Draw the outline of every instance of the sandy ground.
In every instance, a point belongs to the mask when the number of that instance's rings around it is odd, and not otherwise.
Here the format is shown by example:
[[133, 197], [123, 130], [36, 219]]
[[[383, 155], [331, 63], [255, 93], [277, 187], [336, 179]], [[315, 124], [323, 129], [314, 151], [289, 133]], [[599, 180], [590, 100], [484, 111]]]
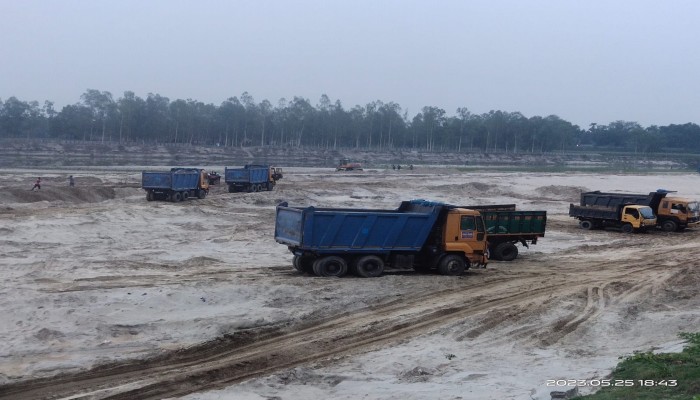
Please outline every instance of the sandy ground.
[[[274, 192], [230, 194], [220, 185], [205, 199], [179, 203], [147, 202], [141, 189], [139, 167], [76, 172], [76, 188], [67, 187], [68, 170], [0, 170], [0, 275], [0, 398], [65, 398], [78, 393], [90, 393], [89, 398], [133, 398], [139, 389], [159, 387], [138, 398], [257, 399], [549, 399], [551, 391], [570, 389], [547, 380], [604, 378], [621, 356], [640, 350], [680, 350], [679, 331], [697, 331], [700, 321], [699, 229], [676, 233], [623, 234], [615, 231], [581, 231], [566, 212], [582, 190], [647, 192], [661, 188], [679, 191], [684, 197], [700, 199], [700, 175], [624, 175], [500, 173], [463, 173], [447, 168], [409, 171], [373, 170], [341, 174], [325, 169], [290, 168]], [[460, 204], [516, 203], [521, 210], [548, 210], [547, 236], [512, 262], [491, 262], [486, 269], [470, 270], [462, 278], [392, 271], [372, 280], [351, 277], [331, 279], [300, 275], [292, 268], [289, 250], [274, 241], [274, 209], [281, 200], [300, 206], [395, 208], [400, 202], [414, 197]], [[44, 181], [41, 191], [29, 191], [37, 175]]]

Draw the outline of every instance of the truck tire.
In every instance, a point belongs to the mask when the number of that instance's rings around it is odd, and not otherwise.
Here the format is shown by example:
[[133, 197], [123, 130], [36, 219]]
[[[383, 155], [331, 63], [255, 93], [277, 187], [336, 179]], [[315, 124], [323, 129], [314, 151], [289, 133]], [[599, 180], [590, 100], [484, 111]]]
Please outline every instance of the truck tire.
[[360, 257], [355, 263], [354, 266], [354, 272], [357, 276], [367, 278], [378, 277], [383, 273], [384, 267], [384, 261], [379, 257], [372, 255]]
[[453, 276], [460, 275], [464, 273], [466, 269], [466, 264], [464, 258], [461, 256], [453, 254], [448, 254], [441, 259], [438, 265], [438, 270], [441, 275], [449, 275]]
[[579, 223], [579, 227], [582, 229], [586, 230], [590, 230], [594, 228], [594, 225], [592, 221], [586, 220], [581, 220]]
[[662, 223], [661, 227], [663, 231], [668, 232], [674, 232], [678, 230], [678, 226], [676, 222], [672, 220], [667, 220]]
[[197, 193], [197, 197], [200, 199], [204, 199], [206, 197], [207, 193], [205, 190], [201, 189], [199, 189]]
[[634, 230], [634, 229], [631, 223], [624, 223], [621, 227], [621, 231], [628, 234], [633, 232]]
[[179, 192], [175, 192], [171, 194], [171, 198], [172, 202], [179, 202], [181, 199], [181, 194]]
[[229, 185], [228, 187], [228, 191], [229, 193], [233, 193], [236, 192], [235, 187], [234, 185]]
[[148, 191], [146, 197], [147, 201], [153, 201], [155, 198], [155, 196], [153, 192], [152, 191]]
[[494, 250], [494, 254], [498, 260], [507, 261], [511, 261], [515, 259], [518, 254], [518, 248], [514, 243], [508, 242], [498, 244]]
[[189, 191], [183, 191], [181, 196], [183, 201], [186, 201], [189, 197]]
[[314, 274], [313, 268], [313, 264], [315, 260], [315, 257], [310, 255], [294, 255], [293, 260], [293, 265], [296, 270], [302, 273]]
[[267, 185], [267, 189], [268, 191], [272, 191], [274, 188], [274, 183], [270, 182], [268, 182]]
[[344, 276], [347, 272], [347, 265], [346, 261], [342, 258], [337, 256], [327, 256], [317, 259], [313, 264], [313, 269], [314, 273], [318, 276], [325, 277], [340, 277]]

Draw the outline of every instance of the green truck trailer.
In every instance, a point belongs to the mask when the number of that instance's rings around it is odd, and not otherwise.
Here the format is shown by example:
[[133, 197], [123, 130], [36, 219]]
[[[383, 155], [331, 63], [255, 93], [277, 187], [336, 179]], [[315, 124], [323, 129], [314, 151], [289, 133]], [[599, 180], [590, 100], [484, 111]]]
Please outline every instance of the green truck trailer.
[[512, 261], [517, 257], [519, 252], [517, 243], [529, 249], [529, 244], [536, 244], [539, 238], [545, 236], [546, 222], [546, 211], [516, 211], [516, 204], [505, 204], [501, 205], [462, 206], [465, 208], [479, 211], [483, 218], [486, 229], [489, 253], [489, 258], [493, 260]]

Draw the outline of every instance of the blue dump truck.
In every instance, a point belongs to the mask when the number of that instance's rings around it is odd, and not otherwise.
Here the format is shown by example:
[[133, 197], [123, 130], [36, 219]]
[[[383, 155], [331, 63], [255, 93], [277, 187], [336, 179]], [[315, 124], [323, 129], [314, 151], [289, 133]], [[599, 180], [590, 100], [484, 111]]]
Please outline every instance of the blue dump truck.
[[403, 201], [397, 210], [290, 207], [285, 202], [276, 207], [275, 240], [279, 243], [286, 245], [293, 254], [293, 266], [300, 271], [326, 277], [340, 277], [349, 272], [361, 277], [375, 277], [381, 275], [386, 267], [397, 268], [413, 268], [419, 271], [435, 270], [444, 275], [459, 275], [471, 267], [485, 266], [487, 262], [487, 237], [483, 219], [478, 211], [465, 209], [441, 203], [422, 200]]
[[529, 244], [536, 244], [539, 237], [544, 237], [545, 233], [547, 216], [545, 211], [516, 211], [516, 204], [506, 204], [502, 205], [461, 206], [463, 208], [479, 211], [483, 218], [488, 238], [488, 247], [491, 260], [512, 261], [518, 256], [517, 242], [529, 249]]
[[146, 192], [146, 198], [148, 201], [159, 200], [178, 202], [182, 200], [186, 200], [191, 197], [202, 199], [209, 193], [208, 173], [203, 169], [191, 168], [173, 168], [169, 171], [142, 171], [142, 187]]
[[228, 186], [229, 193], [240, 192], [257, 192], [265, 190], [269, 191], [273, 189], [276, 184], [283, 176], [282, 169], [278, 167], [274, 167], [267, 165], [247, 165], [242, 168], [225, 168], [224, 180]]

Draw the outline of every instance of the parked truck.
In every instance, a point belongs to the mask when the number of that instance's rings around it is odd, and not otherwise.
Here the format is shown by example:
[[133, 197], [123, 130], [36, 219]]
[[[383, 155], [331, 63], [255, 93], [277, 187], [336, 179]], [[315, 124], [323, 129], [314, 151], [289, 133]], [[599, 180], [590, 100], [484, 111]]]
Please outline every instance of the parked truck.
[[142, 171], [142, 187], [146, 192], [146, 198], [148, 201], [159, 200], [178, 202], [182, 200], [186, 200], [191, 197], [202, 199], [208, 194], [209, 190], [208, 174], [204, 169], [190, 168], [173, 168], [168, 171]]
[[700, 204], [696, 201], [692, 201], [687, 199], [676, 197], [671, 197], [667, 195], [676, 192], [662, 189], [646, 194], [614, 193], [604, 193], [599, 191], [585, 192], [581, 194], [581, 206], [590, 206], [615, 207], [626, 204], [632, 204], [648, 206], [653, 210], [656, 215], [658, 227], [665, 231], [670, 232], [683, 230], [688, 227], [694, 227], [700, 225]]
[[593, 229], [610, 227], [617, 228], [626, 233], [639, 232], [643, 232], [655, 228], [657, 219], [652, 210], [649, 206], [630, 204], [622, 204], [610, 207], [593, 205], [591, 206], [570, 204], [569, 215], [570, 216], [578, 219], [580, 228], [588, 230]]
[[352, 162], [351, 160], [347, 159], [341, 159], [339, 162], [338, 166], [336, 167], [336, 171], [352, 171], [356, 170], [358, 171], [362, 171], [363, 169], [361, 164], [357, 162]]
[[278, 167], [274, 167], [267, 165], [247, 165], [242, 168], [225, 168], [224, 178], [230, 193], [239, 192], [257, 192], [265, 190], [269, 191], [273, 189], [276, 184], [283, 176], [282, 169]]
[[546, 220], [546, 211], [516, 211], [516, 204], [464, 206], [465, 208], [479, 211], [483, 218], [488, 238], [489, 259], [511, 261], [517, 257], [519, 252], [517, 242], [529, 249], [529, 244], [536, 244], [539, 238], [545, 236]]
[[483, 220], [479, 212], [435, 202], [414, 200], [404, 202], [395, 210], [292, 207], [283, 202], [276, 208], [275, 238], [277, 242], [286, 245], [293, 254], [293, 265], [299, 271], [324, 276], [342, 277], [349, 271], [360, 277], [375, 277], [381, 275], [385, 268], [413, 268], [419, 271], [435, 270], [444, 275], [460, 275], [469, 267], [485, 266], [487, 262], [487, 236]]

